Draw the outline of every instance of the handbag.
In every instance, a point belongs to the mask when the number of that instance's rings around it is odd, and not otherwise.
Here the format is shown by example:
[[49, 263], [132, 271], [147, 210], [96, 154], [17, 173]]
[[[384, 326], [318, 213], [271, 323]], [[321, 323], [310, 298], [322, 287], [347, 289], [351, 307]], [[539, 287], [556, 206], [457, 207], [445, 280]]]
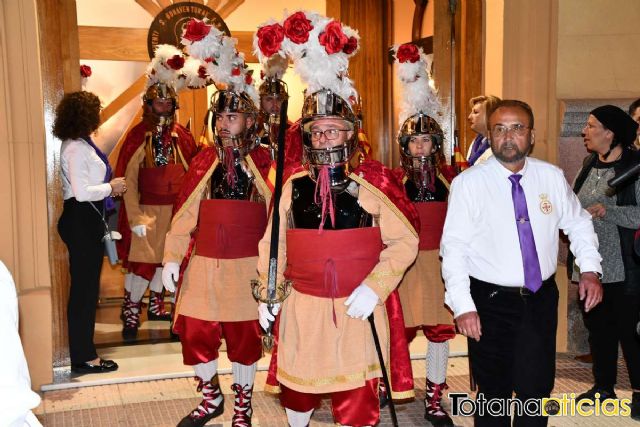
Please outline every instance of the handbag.
[[105, 233], [102, 239], [104, 243], [106, 253], [108, 258], [111, 265], [115, 265], [119, 262], [119, 258], [117, 253], [115, 241], [121, 239], [122, 237], [120, 233], [116, 231], [110, 231], [108, 224], [105, 218], [105, 211], [104, 206], [101, 213], [92, 202], [89, 202], [95, 211], [100, 215], [105, 229]]

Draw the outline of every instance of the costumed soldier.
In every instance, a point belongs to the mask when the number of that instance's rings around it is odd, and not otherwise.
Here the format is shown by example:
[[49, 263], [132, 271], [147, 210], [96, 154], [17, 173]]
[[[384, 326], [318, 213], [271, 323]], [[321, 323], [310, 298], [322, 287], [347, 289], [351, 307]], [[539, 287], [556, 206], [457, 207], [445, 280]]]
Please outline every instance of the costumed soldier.
[[148, 286], [150, 290], [148, 314], [148, 320], [171, 320], [171, 314], [165, 311], [161, 275], [165, 235], [170, 225], [173, 204], [189, 164], [196, 151], [196, 145], [189, 130], [177, 123], [175, 115], [178, 105], [176, 89], [185, 59], [181, 51], [170, 45], [159, 45], [147, 71], [148, 79], [147, 88], [143, 97], [143, 120], [128, 133], [120, 152], [115, 173], [125, 176], [130, 190], [124, 194], [119, 214], [119, 229], [124, 238], [118, 244], [119, 255], [128, 271], [125, 277], [125, 296], [122, 309], [122, 317], [124, 322], [122, 334], [125, 339], [131, 339], [136, 337], [140, 322], [141, 300]]
[[[279, 233], [278, 282], [285, 278], [293, 281], [293, 289], [280, 308], [276, 303], [273, 312], [280, 311], [276, 325], [277, 342], [272, 357], [267, 389], [280, 392], [281, 403], [285, 407], [289, 424], [294, 427], [307, 426], [324, 393], [330, 395], [334, 420], [343, 425], [360, 426], [375, 425], [379, 419], [378, 380], [382, 373], [370, 326], [366, 320], [373, 312], [384, 357], [388, 366], [390, 342], [393, 354], [396, 331], [404, 344], [397, 347], [405, 351], [404, 383], [392, 373], [392, 389], [404, 387], [409, 396], [414, 394], [399, 300], [394, 290], [417, 253], [417, 214], [390, 170], [376, 161], [365, 161], [354, 169], [349, 162], [357, 159], [357, 118], [351, 106], [358, 96], [346, 74], [349, 57], [357, 51], [359, 37], [355, 31], [329, 18], [310, 12], [296, 12], [280, 23], [261, 26], [257, 34], [259, 53], [269, 57], [269, 34], [281, 27], [308, 28], [307, 41], [296, 43], [286, 33], [281, 55], [293, 58], [295, 68], [308, 85], [302, 113], [303, 164], [288, 173], [278, 208], [282, 219]], [[260, 244], [258, 269], [262, 283], [267, 281], [271, 235], [270, 224]], [[273, 318], [265, 303], [259, 306], [261, 326], [265, 327]], [[395, 297], [394, 313], [389, 312], [384, 302]], [[402, 363], [391, 354], [397, 368]]]
[[236, 51], [236, 40], [223, 35], [216, 27], [195, 19], [188, 22], [182, 41], [191, 56], [201, 60], [206, 73], [221, 89], [212, 95], [210, 107], [215, 145], [205, 148], [194, 158], [175, 206], [175, 212], [165, 245], [163, 280], [166, 288], [173, 289], [173, 283], [182, 277], [177, 296], [174, 332], [180, 336], [184, 363], [193, 366], [199, 382], [197, 389], [204, 396], [200, 404], [180, 421], [179, 427], [202, 426], [224, 411], [224, 399], [220, 389], [217, 369], [221, 338], [225, 338], [227, 354], [232, 364], [235, 400], [232, 422], [233, 427], [250, 427], [252, 414], [251, 400], [257, 361], [262, 357], [262, 349], [256, 304], [248, 282], [254, 278], [258, 252], [258, 243], [266, 228], [267, 214], [271, 193], [265, 181], [271, 162], [269, 150], [259, 146], [257, 131], [258, 97], [242, 57]]
[[400, 128], [397, 139], [400, 150], [401, 166], [394, 171], [403, 184], [407, 195], [414, 204], [419, 214], [421, 223], [419, 250], [416, 261], [406, 273], [399, 287], [399, 292], [402, 304], [408, 341], [412, 340], [421, 328], [428, 341], [426, 357], [426, 377], [425, 418], [435, 426], [453, 426], [453, 421], [441, 405], [443, 391], [447, 388], [446, 377], [449, 349], [449, 340], [455, 337], [455, 329], [452, 316], [444, 305], [444, 284], [440, 276], [439, 245], [446, 214], [448, 190], [452, 175], [452, 168], [446, 165], [442, 151], [444, 134], [436, 119], [442, 110], [436, 94], [430, 87], [430, 81], [428, 59], [421, 49], [412, 44], [404, 44], [395, 49], [395, 55], [398, 66], [398, 74], [403, 87], [403, 100], [400, 118]]
[[[272, 158], [272, 164], [268, 182], [272, 189], [275, 185], [275, 176], [278, 132], [280, 127], [280, 111], [282, 103], [289, 98], [288, 87], [283, 78], [288, 66], [288, 60], [276, 53], [263, 62], [261, 71], [262, 81], [259, 87], [260, 103], [260, 120], [263, 132], [261, 140], [261, 144], [270, 150]], [[285, 163], [285, 169], [290, 165], [299, 163], [302, 156], [302, 144], [300, 136], [300, 122], [293, 123], [288, 120], [286, 124]], [[258, 51], [260, 47], [256, 46], [254, 50]]]
[[[288, 62], [287, 59], [275, 54], [265, 62], [261, 71], [262, 81], [258, 88], [260, 99], [260, 118], [266, 135], [262, 138], [262, 144], [271, 150], [273, 160], [276, 160], [276, 150], [278, 130], [280, 125], [280, 111], [283, 101], [289, 98], [288, 89], [286, 84], [282, 78], [287, 69]], [[292, 124], [286, 123], [287, 128]]]

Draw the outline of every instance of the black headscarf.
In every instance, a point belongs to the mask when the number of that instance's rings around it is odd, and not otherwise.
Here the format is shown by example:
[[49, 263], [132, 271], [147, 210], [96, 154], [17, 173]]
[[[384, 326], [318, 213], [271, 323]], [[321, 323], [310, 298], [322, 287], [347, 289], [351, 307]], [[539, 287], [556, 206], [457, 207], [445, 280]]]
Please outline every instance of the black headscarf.
[[618, 107], [611, 105], [604, 105], [593, 110], [589, 113], [597, 118], [603, 125], [606, 129], [610, 130], [615, 134], [610, 148], [604, 157], [606, 158], [610, 152], [615, 146], [620, 145], [627, 147], [632, 146], [637, 136], [638, 123], [633, 120], [628, 114]]

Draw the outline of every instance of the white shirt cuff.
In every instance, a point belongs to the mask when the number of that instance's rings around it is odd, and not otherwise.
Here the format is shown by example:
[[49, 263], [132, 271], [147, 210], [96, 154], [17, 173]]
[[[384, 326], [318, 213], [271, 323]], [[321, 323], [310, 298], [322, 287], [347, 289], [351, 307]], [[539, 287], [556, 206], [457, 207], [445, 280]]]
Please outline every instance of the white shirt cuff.
[[452, 301], [451, 295], [445, 295], [445, 300], [446, 304], [450, 307], [453, 312], [455, 319], [460, 315], [468, 312], [477, 311], [475, 304], [469, 292], [464, 294], [460, 294], [455, 297], [455, 301]]
[[579, 264], [576, 262], [578, 265], [580, 272], [594, 272], [598, 273], [602, 276], [602, 268], [600, 263], [599, 260], [595, 259], [589, 259], [587, 260], [581, 260]]

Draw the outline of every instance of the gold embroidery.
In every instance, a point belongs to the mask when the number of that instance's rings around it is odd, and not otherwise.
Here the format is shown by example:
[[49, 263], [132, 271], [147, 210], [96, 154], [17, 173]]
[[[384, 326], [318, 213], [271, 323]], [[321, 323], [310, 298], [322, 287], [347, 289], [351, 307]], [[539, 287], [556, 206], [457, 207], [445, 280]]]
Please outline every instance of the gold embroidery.
[[414, 390], [410, 390], [402, 392], [396, 392], [392, 390], [392, 398], [395, 400], [399, 400], [413, 398], [415, 397], [415, 393]]
[[286, 380], [287, 381], [303, 386], [322, 386], [334, 384], [338, 384], [351, 383], [359, 381], [365, 381], [367, 378], [367, 374], [369, 374], [380, 371], [380, 365], [378, 363], [367, 366], [365, 372], [359, 372], [351, 374], [341, 375], [331, 377], [317, 378], [312, 378], [310, 379], [297, 377], [287, 373], [282, 368], [278, 367], [277, 376]]
[[174, 252], [166, 252], [164, 255], [164, 259], [169, 259], [172, 261], [170, 262], [175, 262], [180, 263], [184, 257], [184, 256]]
[[412, 233], [415, 237], [419, 237], [418, 233], [410, 222], [402, 212], [398, 208], [395, 204], [391, 202], [387, 196], [380, 190], [361, 177], [353, 173], [348, 176], [361, 185], [381, 199], [386, 206], [399, 218]]
[[384, 279], [389, 278], [402, 277], [405, 271], [391, 271], [375, 271], [369, 274], [365, 279], [365, 281], [370, 280], [380, 287], [387, 295], [391, 293], [396, 286], [397, 285], [390, 285], [385, 283]]
[[278, 386], [273, 386], [269, 384], [265, 384], [264, 387], [264, 391], [268, 393], [274, 394], [278, 394], [281, 393], [281, 388]]
[[264, 180], [259, 170], [250, 155], [246, 155], [245, 159], [249, 168], [253, 174], [260, 190], [259, 190], [262, 195], [265, 199], [265, 203], [268, 208], [270, 202], [271, 192], [268, 186]]

